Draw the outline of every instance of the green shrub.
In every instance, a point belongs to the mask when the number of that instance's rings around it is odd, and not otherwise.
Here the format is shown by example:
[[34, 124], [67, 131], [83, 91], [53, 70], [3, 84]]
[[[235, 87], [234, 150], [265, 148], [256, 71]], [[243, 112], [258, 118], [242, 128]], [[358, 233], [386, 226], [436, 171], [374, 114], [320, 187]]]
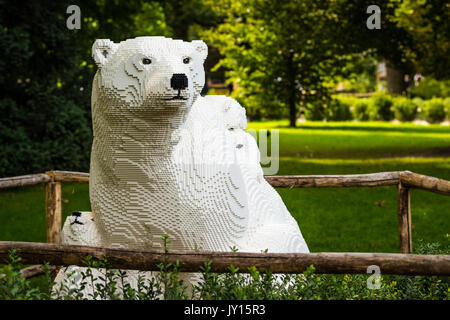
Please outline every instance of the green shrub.
[[408, 121], [412, 121], [416, 118], [418, 110], [418, 106], [415, 104], [413, 100], [404, 98], [399, 98], [394, 100], [393, 108], [394, 110], [395, 119], [396, 119], [403, 122]]
[[438, 97], [445, 97], [450, 95], [450, 80], [440, 81], [430, 78], [426, 77], [421, 81], [418, 86], [410, 90], [411, 97], [419, 97], [426, 100]]
[[362, 100], [359, 98], [354, 96], [336, 95], [332, 97], [338, 100], [343, 103], [349, 105], [351, 109], [359, 100]]
[[[88, 172], [89, 168], [90, 150], [92, 139], [89, 108], [84, 105], [78, 105], [55, 92], [41, 92], [36, 100], [30, 99], [20, 106], [13, 99], [0, 99], [0, 114], [5, 116], [0, 122], [0, 173], [0, 177], [43, 172], [56, 169]], [[45, 108], [41, 105], [45, 104]]]
[[426, 102], [426, 101], [418, 97], [412, 99], [413, 103], [417, 105], [419, 109], [423, 108]]
[[[44, 299], [48, 297], [37, 288], [33, 288], [30, 281], [22, 276], [20, 271], [22, 267], [21, 262], [22, 259], [16, 255], [16, 250], [11, 250], [9, 254], [9, 259], [10, 263], [1, 267], [0, 268], [0, 300], [35, 300]], [[48, 264], [46, 264], [45, 268], [47, 279], [50, 279], [50, 274]]]
[[338, 98], [333, 98], [326, 101], [318, 100], [307, 103], [307, 106], [305, 110], [305, 117], [307, 120], [314, 121], [326, 120], [329, 121], [344, 121], [352, 119], [352, 115], [350, 109], [350, 101]]
[[319, 100], [320, 101], [307, 102], [304, 114], [306, 119], [310, 121], [317, 121], [324, 120], [326, 115], [325, 114], [325, 105], [323, 101]]
[[0, 87], [5, 88], [0, 100], [0, 177], [20, 175], [55, 170], [88, 171], [92, 137], [90, 103], [91, 85], [95, 69], [89, 55], [94, 35], [86, 37], [86, 33], [68, 33], [64, 23], [64, 17], [60, 14], [67, 6], [62, 2], [55, 1], [45, 4], [33, 1], [22, 7], [22, 14], [26, 19], [18, 19], [17, 5], [12, 5], [8, 15], [2, 10], [2, 26], [0, 30], [2, 49], [0, 64]]
[[382, 120], [380, 116], [378, 111], [379, 111], [377, 107], [373, 104], [372, 100], [370, 100], [368, 104], [368, 107], [367, 111], [368, 117], [370, 121], [378, 121]]
[[371, 103], [369, 107], [369, 120], [379, 120], [388, 121], [392, 120], [393, 116], [392, 108], [393, 102], [392, 98], [388, 95], [383, 93], [378, 93], [371, 97]]
[[361, 121], [365, 121], [369, 120], [369, 103], [367, 99], [358, 99], [358, 100], [353, 106], [353, 115], [356, 120]]
[[352, 114], [350, 110], [350, 106], [349, 101], [337, 99], [331, 99], [326, 105], [325, 113], [326, 115], [326, 119], [329, 121], [341, 121], [352, 120]]
[[422, 115], [424, 119], [431, 123], [438, 123], [442, 122], [445, 118], [446, 114], [445, 113], [445, 107], [443, 99], [435, 98], [434, 99], [428, 100], [424, 106], [424, 107], [422, 111]]
[[448, 120], [450, 120], [450, 97], [449, 97], [445, 99], [444, 100], [444, 104]]

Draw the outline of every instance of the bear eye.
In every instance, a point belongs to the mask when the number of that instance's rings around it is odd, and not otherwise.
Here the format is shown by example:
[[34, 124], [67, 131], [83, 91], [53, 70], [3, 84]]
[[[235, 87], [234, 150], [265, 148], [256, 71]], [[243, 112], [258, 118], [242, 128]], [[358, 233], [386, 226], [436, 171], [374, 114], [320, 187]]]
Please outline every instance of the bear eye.
[[152, 60], [151, 62], [151, 59], [148, 58], [144, 58], [142, 61], [142, 63], [146, 65], [151, 64]]
[[190, 58], [188, 57], [187, 57], [183, 59], [183, 63], [186, 64], [188, 64], [190, 62]]

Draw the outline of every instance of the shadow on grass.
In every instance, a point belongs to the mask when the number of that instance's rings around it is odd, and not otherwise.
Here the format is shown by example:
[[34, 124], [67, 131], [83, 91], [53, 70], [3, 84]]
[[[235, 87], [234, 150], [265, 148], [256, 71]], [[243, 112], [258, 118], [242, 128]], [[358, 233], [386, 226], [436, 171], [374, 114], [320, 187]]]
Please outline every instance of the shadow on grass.
[[378, 159], [326, 159], [322, 160], [318, 159], [296, 159], [287, 157], [280, 159], [279, 172], [275, 175], [311, 175], [354, 174], [364, 174], [389, 171], [403, 171], [408, 170], [420, 174], [436, 177], [441, 179], [450, 180], [450, 174], [447, 163], [439, 159], [431, 159], [427, 160], [423, 159], [406, 158], [402, 159], [398, 158]]
[[435, 126], [430, 127], [428, 126], [417, 126], [412, 127], [393, 124], [384, 126], [369, 126], [371, 125], [363, 126], [365, 125], [357, 126], [349, 126], [341, 125], [343, 126], [325, 125], [314, 125], [300, 124], [294, 128], [287, 126], [278, 126], [275, 128], [286, 129], [300, 129], [317, 130], [354, 131], [363, 131], [386, 132], [402, 132], [406, 133], [410, 132], [417, 133], [450, 133], [450, 126], [443, 126], [439, 127]]
[[426, 150], [412, 150], [407, 149], [403, 150], [394, 147], [388, 148], [375, 148], [377, 149], [366, 147], [368, 148], [361, 148], [357, 150], [354, 149], [334, 151], [315, 151], [309, 154], [301, 151], [289, 152], [283, 152], [282, 157], [293, 156], [306, 159], [310, 158], [323, 159], [329, 158], [342, 159], [374, 159], [397, 158], [407, 158], [418, 157], [423, 158], [446, 157], [450, 157], [450, 147], [437, 148]]

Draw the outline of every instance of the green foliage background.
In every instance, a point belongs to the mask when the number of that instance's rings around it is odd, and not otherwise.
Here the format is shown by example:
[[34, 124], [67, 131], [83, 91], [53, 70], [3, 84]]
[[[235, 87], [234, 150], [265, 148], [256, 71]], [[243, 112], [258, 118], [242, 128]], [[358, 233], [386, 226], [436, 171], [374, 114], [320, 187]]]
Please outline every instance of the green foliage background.
[[[66, 27], [68, 1], [31, 1], [22, 3], [2, 1], [0, 5], [0, 40], [2, 44], [0, 54], [0, 85], [6, 89], [0, 101], [0, 111], [1, 115], [0, 128], [0, 176], [10, 176], [61, 168], [85, 171], [89, 168], [90, 147], [92, 137], [90, 121], [90, 99], [91, 83], [94, 72], [92, 61], [88, 60], [92, 37], [113, 36], [108, 27], [108, 22], [103, 23], [101, 32], [99, 26], [102, 16], [106, 16], [101, 10], [107, 8], [112, 11], [121, 9], [110, 5], [92, 6], [87, 0], [83, 7], [83, 30], [70, 31]], [[127, 25], [128, 15], [114, 21], [117, 26], [121, 24]], [[88, 16], [94, 14], [100, 18], [94, 20]], [[138, 3], [135, 9], [140, 8]], [[127, 27], [122, 30], [126, 33]], [[128, 10], [134, 9], [129, 6]]]

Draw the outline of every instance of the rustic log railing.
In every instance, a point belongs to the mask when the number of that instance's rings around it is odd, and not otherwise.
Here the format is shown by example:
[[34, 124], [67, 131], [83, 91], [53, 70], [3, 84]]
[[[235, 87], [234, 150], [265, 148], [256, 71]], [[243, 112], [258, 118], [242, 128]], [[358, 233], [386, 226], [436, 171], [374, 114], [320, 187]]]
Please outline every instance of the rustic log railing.
[[[410, 189], [416, 188], [450, 196], [450, 181], [422, 175], [407, 171], [374, 173], [370, 174], [338, 175], [266, 176], [265, 179], [275, 188], [347, 187], [358, 187], [397, 186], [399, 237], [401, 254], [367, 253], [354, 253], [266, 254], [234, 252], [228, 253], [224, 252], [172, 251], [168, 254], [156, 251], [146, 251], [60, 245], [60, 239], [62, 216], [62, 182], [89, 183], [89, 173], [61, 171], [50, 171], [43, 174], [35, 174], [9, 178], [0, 178], [0, 190], [46, 183], [46, 207], [47, 243], [0, 242], [0, 263], [6, 262], [9, 250], [14, 248], [25, 264], [30, 264], [48, 262], [53, 265], [63, 266], [72, 265], [83, 265], [83, 259], [88, 255], [98, 259], [107, 254], [109, 263], [116, 268], [140, 270], [158, 270], [157, 265], [164, 259], [169, 262], [179, 260], [181, 271], [198, 271], [206, 260], [213, 261], [212, 272], [228, 272], [230, 263], [239, 268], [241, 272], [245, 272], [249, 266], [254, 266], [263, 271], [269, 269], [274, 272], [287, 273], [300, 273], [313, 263], [317, 273], [366, 273], [368, 265], [378, 265], [384, 274], [427, 275], [450, 275], [450, 255], [427, 256], [406, 254], [412, 252]], [[38, 265], [23, 269], [22, 273], [26, 278], [42, 273], [42, 267]]]
[[53, 244], [22, 242], [0, 242], [0, 263], [7, 261], [9, 250], [15, 249], [18, 256], [22, 258], [22, 263], [31, 264], [48, 262], [52, 265], [65, 266], [73, 265], [86, 266], [85, 257], [90, 256], [96, 259], [101, 259], [106, 256], [109, 267], [116, 269], [124, 269], [152, 271], [159, 271], [159, 265], [162, 261], [174, 263], [178, 260], [180, 272], [199, 272], [206, 261], [211, 261], [211, 272], [224, 273], [229, 272], [231, 264], [242, 272], [248, 272], [248, 268], [254, 266], [261, 272], [270, 270], [274, 273], [303, 273], [310, 265], [314, 265], [316, 273], [330, 273], [335, 274], [346, 273], [366, 273], [369, 266], [374, 265], [378, 266], [383, 274], [412, 275], [429, 275], [450, 276], [450, 255], [426, 255], [404, 254], [369, 253], [260, 253], [171, 250], [168, 252], [152, 250], [139, 250]]
[[[412, 252], [411, 214], [410, 201], [410, 189], [415, 188], [421, 189], [444, 195], [450, 195], [450, 181], [418, 174], [408, 171], [399, 172], [384, 172], [368, 174], [338, 175], [303, 175], [281, 176], [265, 176], [265, 178], [273, 187], [282, 188], [340, 187], [366, 187], [389, 186], [397, 185], [398, 213], [398, 229], [401, 254]], [[59, 244], [62, 220], [62, 182], [89, 183], [89, 173], [62, 171], [49, 171], [44, 174], [35, 174], [9, 178], [0, 178], [0, 189], [28, 186], [44, 183], [46, 184], [46, 210], [47, 232], [47, 242]]]

